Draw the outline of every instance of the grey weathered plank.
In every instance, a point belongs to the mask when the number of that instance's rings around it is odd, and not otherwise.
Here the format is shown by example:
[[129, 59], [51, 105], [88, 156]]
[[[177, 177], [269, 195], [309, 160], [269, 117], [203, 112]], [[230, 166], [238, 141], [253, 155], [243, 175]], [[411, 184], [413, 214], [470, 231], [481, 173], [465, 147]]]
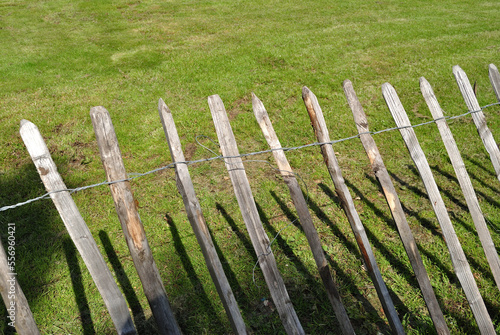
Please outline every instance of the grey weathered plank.
[[418, 282], [430, 315], [433, 321], [438, 334], [450, 334], [449, 330], [429, 279], [413, 235], [409, 226], [397, 193], [376, 144], [369, 131], [366, 115], [350, 81], [346, 79], [343, 84], [343, 88], [354, 117], [355, 122], [364, 148], [370, 161], [372, 169], [377, 179], [381, 186], [395, 222], [402, 241]]
[[8, 256], [0, 240], [0, 293], [4, 302], [7, 312], [7, 318], [4, 322], [8, 325], [14, 325], [15, 328], [18, 334], [35, 335], [39, 335], [40, 334], [26, 298], [17, 280], [17, 275], [15, 272], [15, 256], [8, 257]]
[[181, 334], [179, 328], [172, 312], [162, 281], [147, 240], [143, 225], [140, 219], [136, 204], [129, 181], [125, 181], [127, 177], [113, 125], [109, 113], [104, 107], [98, 106], [91, 109], [90, 114], [102, 161], [108, 182], [116, 182], [109, 185], [114, 202], [116, 211], [133, 261], [143, 286], [144, 291], [161, 334]]
[[343, 305], [337, 288], [333, 280], [318, 234], [314, 225], [305, 199], [295, 176], [292, 171], [285, 154], [281, 149], [281, 145], [263, 104], [252, 92], [252, 98], [253, 110], [258, 123], [268, 143], [271, 148], [279, 170], [288, 188], [299, 217], [300, 222], [307, 238], [321, 278], [325, 287], [328, 296], [340, 325], [343, 334], [353, 334], [355, 333], [346, 311]]
[[498, 289], [500, 290], [500, 261], [493, 241], [489, 231], [478, 201], [477, 197], [458, 148], [452, 134], [444, 117], [442, 110], [430, 85], [426, 79], [422, 77], [420, 80], [420, 85], [422, 93], [440, 132], [442, 138], [463, 193], [468, 207], [477, 231], [487, 259]]
[[[343, 209], [351, 226], [365, 263], [381, 302], [390, 325], [394, 333], [399, 334], [404, 334], [404, 330], [379, 269], [362, 223], [356, 210], [352, 198], [343, 178], [342, 173], [331, 144], [324, 144], [320, 146], [322, 154], [335, 187], [336, 192], [340, 200]], [[321, 108], [315, 95], [305, 86], [302, 91], [302, 96], [307, 110], [309, 114], [314, 131], [319, 142], [322, 143], [330, 142], [329, 135]]]
[[[183, 199], [188, 218], [203, 253], [208, 269], [225, 309], [233, 329], [236, 334], [247, 334], [246, 327], [234, 296], [213, 243], [194, 189], [187, 165], [188, 164], [179, 163], [175, 165], [177, 187]], [[182, 149], [180, 141], [171, 112], [162, 99], [160, 99], [158, 108], [160, 117], [167, 140], [173, 162], [186, 162]]]
[[436, 183], [434, 179], [424, 153], [421, 148], [410, 122], [395, 90], [389, 83], [385, 83], [382, 87], [383, 96], [398, 127], [401, 127], [400, 132], [403, 138], [413, 160], [418, 170], [441, 228], [446, 243], [449, 250], [453, 266], [464, 291], [480, 330], [482, 334], [496, 334], [490, 317], [486, 308], [475, 281], [469, 265], [453, 227], [444, 203], [441, 197]]
[[453, 67], [453, 73], [456, 79], [459, 88], [462, 94], [469, 111], [474, 111], [472, 117], [482, 141], [486, 149], [490, 156], [497, 177], [500, 181], [500, 151], [496, 143], [490, 130], [487, 125], [486, 120], [466, 74], [458, 65]]
[[[68, 191], [63, 191], [50, 194], [52, 200], [69, 234], [86, 265], [107, 307], [116, 329], [119, 334], [132, 334], [136, 333], [126, 302], [100, 252], [94, 239], [89, 229], [85, 223], [77, 207]], [[35, 165], [47, 192], [66, 190], [66, 186], [63, 181], [44, 141], [37, 127], [32, 123], [26, 120], [21, 120], [20, 134]]]
[[498, 101], [500, 102], [500, 74], [497, 68], [494, 64], [490, 64], [489, 67], [489, 77], [496, 96]]
[[274, 303], [279, 314], [285, 330], [289, 334], [304, 334], [304, 331], [295, 311], [277, 266], [274, 256], [270, 247], [270, 242], [268, 237], [263, 228], [248, 180], [245, 171], [242, 159], [240, 158], [235, 138], [230, 125], [223, 102], [218, 95], [213, 95], [208, 98], [208, 102], [219, 141], [223, 156], [232, 158], [224, 158], [225, 164], [228, 171], [241, 212], [248, 232], [259, 261], [260, 266]]

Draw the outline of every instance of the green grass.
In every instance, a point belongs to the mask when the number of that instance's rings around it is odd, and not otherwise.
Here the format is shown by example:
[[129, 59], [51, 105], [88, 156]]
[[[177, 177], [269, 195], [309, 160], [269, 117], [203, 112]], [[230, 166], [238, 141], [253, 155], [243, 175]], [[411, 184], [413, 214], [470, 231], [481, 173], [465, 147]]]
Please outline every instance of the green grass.
[[[264, 103], [283, 146], [297, 146], [316, 141], [300, 94], [305, 84], [318, 96], [333, 140], [357, 133], [341, 87], [342, 80], [350, 78], [365, 109], [372, 131], [395, 126], [382, 97], [380, 85], [388, 81], [396, 88], [413, 124], [428, 121], [431, 117], [417, 85], [419, 76], [427, 77], [447, 115], [457, 115], [467, 111], [450, 69], [458, 63], [477, 84], [480, 105], [496, 101], [487, 76], [488, 63], [499, 65], [500, 31], [496, 1], [350, 1], [339, 3], [328, 1], [71, 1], [0, 1], [0, 191], [0, 207], [41, 195], [45, 191], [18, 133], [20, 119], [28, 119], [38, 126], [68, 187], [76, 187], [101, 182], [105, 178], [88, 112], [92, 106], [104, 105], [111, 114], [128, 172], [144, 172], [171, 163], [157, 111], [158, 98], [163, 98], [172, 111], [187, 159], [209, 158], [212, 154], [196, 144], [197, 134], [216, 138], [207, 102], [208, 95], [219, 94], [224, 101], [241, 153], [269, 149], [252, 113], [250, 93], [254, 92]], [[45, 200], [0, 213], [0, 235], [5, 245], [8, 222], [17, 224], [17, 272], [41, 333], [70, 334], [114, 333], [113, 326], [97, 290], [50, 200]], [[148, 239], [178, 321], [185, 334], [232, 332], [176, 189], [172, 169], [137, 179], [132, 183]], [[361, 257], [317, 146], [287, 153], [290, 163], [307, 185], [310, 208], [350, 318], [358, 334], [390, 333], [372, 282], [362, 268]], [[247, 325], [257, 334], [283, 333], [277, 312], [262, 302], [270, 297], [259, 269], [254, 283], [251, 275], [256, 259], [223, 163], [217, 161], [192, 165], [189, 169], [207, 221]], [[247, 173], [269, 238], [286, 226], [272, 247], [295, 308], [307, 334], [337, 334], [337, 322], [323, 289], [306, 240], [297, 223], [289, 225], [296, 217], [288, 192], [277, 172], [264, 163], [248, 162]], [[410, 334], [434, 334], [434, 330], [407, 257], [359, 140], [353, 140], [334, 145], [341, 167], [406, 331]], [[375, 137], [399, 194], [452, 334], [478, 334], [475, 322], [451, 265], [449, 254], [421, 182], [398, 132], [387, 132]], [[123, 237], [108, 188], [102, 185], [73, 196], [127, 299], [140, 333], [155, 333], [155, 324]], [[435, 124], [416, 129], [495, 326], [500, 331], [500, 298]], [[488, 222], [498, 251], [500, 243], [500, 186], [470, 116], [450, 123]], [[498, 106], [485, 111], [492, 134], [499, 139], [500, 118]], [[6, 324], [3, 306], [0, 312], [0, 333], [11, 333]], [[251, 158], [274, 161], [270, 153]], [[201, 143], [218, 151], [207, 139]]]

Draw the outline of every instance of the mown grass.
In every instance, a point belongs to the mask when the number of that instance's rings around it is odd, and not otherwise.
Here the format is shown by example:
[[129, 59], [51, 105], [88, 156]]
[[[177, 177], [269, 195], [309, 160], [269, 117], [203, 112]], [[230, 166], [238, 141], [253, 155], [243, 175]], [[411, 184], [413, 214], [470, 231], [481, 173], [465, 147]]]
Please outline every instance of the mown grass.
[[[418, 77], [427, 77], [447, 115], [457, 115], [467, 111], [450, 71], [458, 63], [476, 84], [480, 105], [496, 101], [487, 77], [487, 64], [499, 62], [500, 34], [497, 5], [494, 1], [349, 1], [337, 4], [327, 1], [61, 1], [0, 1], [0, 116], [3, 124], [0, 134], [0, 206], [9, 205], [43, 194], [44, 189], [18, 133], [20, 119], [32, 120], [40, 129], [68, 187], [76, 187], [104, 181], [104, 176], [88, 112], [92, 106], [103, 105], [110, 111], [128, 172], [143, 172], [171, 163], [156, 109], [158, 99], [162, 97], [172, 110], [187, 158], [200, 159], [213, 155], [196, 144], [195, 137], [201, 134], [216, 139], [206, 98], [218, 93], [226, 104], [241, 153], [268, 149], [251, 110], [250, 93], [255, 92], [264, 103], [283, 146], [297, 146], [316, 141], [300, 96], [301, 87], [306, 85], [319, 97], [333, 140], [356, 134], [356, 128], [341, 89], [342, 80], [351, 79], [368, 116], [372, 131], [395, 126], [379, 89], [387, 80], [395, 86], [413, 124], [432, 118], [418, 90]], [[1, 226], [13, 221], [17, 228], [17, 273], [42, 333], [114, 333], [113, 327], [99, 294], [51, 202], [46, 200], [0, 213]], [[178, 321], [185, 334], [232, 332], [184, 211], [171, 169], [134, 180], [133, 187], [148, 238]], [[288, 152], [290, 163], [303, 179], [313, 217], [351, 319], [359, 335], [390, 332], [371, 281], [362, 267], [361, 258], [348, 223], [340, 207], [317, 147]], [[190, 170], [204, 213], [247, 325], [258, 335], [283, 332], [276, 311], [263, 303], [270, 297], [258, 268], [252, 281], [252, 271], [256, 260], [222, 161], [191, 165]], [[337, 333], [337, 322], [323, 290], [307, 242], [297, 222], [288, 192], [277, 172], [260, 162], [247, 162], [247, 171], [265, 228], [271, 238], [284, 227], [272, 248], [301, 322], [309, 334]], [[404, 326], [409, 334], [433, 334], [434, 330], [396, 230], [358, 139], [334, 145], [338, 158]], [[401, 198], [446, 319], [453, 334], [479, 333], [451, 265], [448, 252], [421, 182], [398, 132], [387, 132], [375, 137]], [[74, 198], [127, 299], [140, 333], [154, 333], [156, 327], [123, 238], [108, 188], [99, 187], [74, 194]], [[434, 124], [416, 129], [495, 326], [500, 331], [500, 299], [464, 201]], [[470, 116], [450, 123], [476, 189], [497, 249], [500, 242], [500, 186]], [[496, 106], [485, 111], [494, 136], [499, 138], [500, 117]], [[273, 162], [270, 153], [251, 158]], [[217, 152], [218, 148], [207, 139], [199, 141]], [[2, 320], [0, 329], [4, 334], [11, 331]], [[0, 234], [6, 241], [6, 228]], [[0, 319], [6, 320], [3, 308]]]

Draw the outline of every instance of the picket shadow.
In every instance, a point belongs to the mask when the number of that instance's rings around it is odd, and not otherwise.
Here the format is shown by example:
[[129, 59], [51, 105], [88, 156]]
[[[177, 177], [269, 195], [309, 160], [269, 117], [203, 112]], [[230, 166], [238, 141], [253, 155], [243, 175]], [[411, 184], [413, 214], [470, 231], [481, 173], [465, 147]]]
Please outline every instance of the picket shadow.
[[[183, 244], [175, 223], [172, 218], [167, 214], [164, 215], [168, 223], [172, 236], [176, 252], [180, 259], [190, 281], [196, 293], [196, 297], [204, 307], [203, 308], [210, 320], [210, 328], [213, 330], [219, 329], [224, 329], [224, 325], [220, 318], [216, 313], [212, 302], [204, 290], [203, 285], [195, 271], [188, 254]], [[186, 324], [189, 318], [182, 317], [177, 319], [182, 330], [187, 328], [196, 333], [203, 333], [204, 329], [192, 329], [192, 325], [193, 324]], [[202, 312], [198, 309], [197, 313]]]
[[[464, 156], [465, 160], [469, 161], [471, 163], [477, 167], [481, 169], [492, 177], [496, 179], [497, 177], [495, 173], [492, 165], [490, 165], [490, 168], [485, 167], [485, 166], [478, 161], [468, 156]], [[496, 190], [496, 192], [500, 192], [499, 190]], [[489, 159], [489, 158], [490, 157], [486, 158]]]
[[[365, 224], [364, 227], [370, 242], [391, 264], [397, 272], [403, 276], [405, 280], [415, 287], [418, 287], [418, 283], [414, 277], [413, 272], [388, 250], [377, 238]], [[392, 221], [392, 218], [386, 217], [380, 209], [379, 209], [364, 196], [355, 186], [345, 179], [346, 186], [350, 187], [358, 197], [374, 211], [377, 215], [382, 217], [386, 221]], [[388, 287], [389, 292], [394, 303], [398, 310], [398, 314], [403, 315], [410, 315], [409, 311], [396, 294]], [[322, 183], [317, 184], [327, 196], [331, 197], [334, 193], [328, 186]], [[392, 225], [387, 225], [397, 232]]]
[[207, 228], [211, 238], [217, 254], [220, 260], [223, 270], [230, 285], [232, 289], [236, 300], [244, 317], [247, 311], [247, 306], [250, 306], [250, 301], [247, 295], [244, 290], [239, 283], [236, 275], [232, 269], [227, 259], [224, 255], [212, 233], [211, 229], [207, 224]]
[[[66, 237], [64, 225], [50, 199], [38, 201], [8, 210], [0, 212], [0, 234], [4, 247], [7, 245], [7, 223], [15, 223], [16, 251], [16, 267], [17, 279], [32, 311], [40, 296], [45, 293], [45, 288], [50, 284], [54, 263], [47, 260], [54, 259], [53, 254], [62, 252], [63, 241]], [[30, 162], [15, 168], [15, 172], [0, 172], [0, 207], [19, 203], [42, 195], [46, 193], [35, 166]], [[0, 322], [0, 334], [15, 334], [14, 328], [7, 325], [7, 322]], [[4, 302], [0, 301], [0, 320], [7, 320], [7, 313]], [[66, 170], [66, 161], [55, 159], [59, 170]], [[36, 323], [37, 317], [35, 312], [34, 317]]]
[[[500, 203], [489, 196], [480, 191], [476, 189], [474, 189], [475, 193], [480, 197], [484, 199], [489, 203], [494, 206], [498, 208], [500, 208]], [[437, 166], [433, 166], [432, 169], [442, 175], [448, 179], [453, 180], [459, 186], [458, 181], [456, 177], [444, 171], [440, 168]], [[489, 185], [488, 186], [488, 187], [496, 192], [500, 193], [500, 191], [495, 189]], [[464, 204], [463, 206], [464, 210], [468, 211], [468, 207]], [[468, 171], [467, 171], [470, 177], [474, 176]], [[484, 187], [487, 184], [483, 184]]]
[[[273, 243], [277, 243], [283, 252], [301, 275], [304, 277], [309, 288], [317, 291], [318, 287], [318, 283], [311, 274], [307, 268], [293, 250], [278, 232], [272, 225], [260, 205], [256, 201], [256, 206], [261, 220], [263, 224], [275, 239]], [[299, 220], [294, 220], [297, 225]]]
[[144, 312], [134, 289], [122, 265], [118, 256], [113, 247], [107, 232], [100, 230], [99, 233], [99, 237], [104, 248], [108, 261], [111, 265], [120, 286], [131, 310], [136, 328], [139, 334], [151, 334], [157, 332], [156, 324], [153, 318], [146, 319]]
[[[325, 253], [325, 256], [331, 268], [335, 274], [337, 284], [342, 283], [343, 285], [338, 287], [340, 292], [345, 292], [345, 288], [349, 287], [349, 293], [353, 295], [361, 304], [370, 316], [370, 317], [374, 318], [374, 322], [380, 330], [387, 332], [391, 331], [385, 323], [378, 315], [377, 311], [373, 306], [363, 295], [357, 288], [355, 284], [345, 272], [341, 268], [338, 263]], [[312, 209], [318, 218], [329, 226], [337, 237], [339, 237], [344, 245], [350, 244], [352, 248], [356, 248], [354, 252], [357, 256], [357, 258], [361, 257], [356, 247], [346, 239], [344, 235], [340, 232], [315, 202], [308, 198], [308, 204]], [[275, 192], [270, 191], [271, 194], [289, 220], [292, 222], [298, 222], [298, 218], [293, 214], [283, 201], [279, 198]], [[357, 320], [350, 314], [351, 322], [355, 325]], [[352, 251], [348, 246], [348, 250]]]
[[224, 208], [223, 206], [218, 203], [216, 203], [216, 208], [221, 214], [228, 223], [230, 226], [232, 230], [240, 240], [247, 251], [249, 255], [252, 259], [255, 264], [257, 261], [257, 257], [254, 250], [253, 246], [249, 238], [243, 233], [242, 232], [233, 219], [227, 212]]
[[[450, 284], [458, 289], [462, 290], [460, 283], [453, 270], [450, 271], [437, 256], [421, 247], [418, 244], [420, 253], [431, 261], [434, 265], [438, 267], [442, 273], [446, 276]], [[438, 230], [434, 223], [427, 219], [422, 217], [419, 213], [409, 209], [403, 204], [402, 205], [405, 214], [415, 218], [422, 226], [426, 228], [434, 235], [442, 239], [444, 239], [440, 230]], [[423, 193], [416, 187], [410, 185], [394, 174], [389, 172], [392, 178], [398, 182], [401, 185], [420, 196], [428, 198], [427, 194]], [[446, 313], [453, 316], [460, 328], [466, 329], [470, 327], [470, 323], [466, 318], [450, 309]], [[476, 262], [466, 253], [469, 262], [473, 268], [483, 269], [483, 273], [488, 272]], [[486, 297], [482, 297], [489, 311], [496, 309], [491, 302]], [[378, 182], [372, 177], [366, 174], [366, 176], [374, 185], [378, 185]], [[439, 300], [441, 300], [446, 297], [440, 296], [436, 290], [436, 295]], [[487, 273], [486, 275], [493, 280], [491, 274]], [[416, 169], [412, 171], [416, 174]]]
[[[379, 315], [375, 307], [366, 299], [361, 291], [357, 288], [355, 284], [344, 271], [341, 270], [338, 264], [330, 256], [326, 255], [326, 257], [330, 265], [336, 272], [338, 278], [349, 288], [351, 293], [361, 304], [371, 319], [371, 323], [376, 325], [379, 330], [384, 333], [390, 333], [390, 329], [388, 325]], [[327, 225], [335, 236], [339, 239], [341, 244], [349, 250], [356, 258], [361, 260], [362, 257], [357, 246], [346, 238], [346, 237], [339, 229], [334, 222], [332, 222], [326, 213], [322, 210], [318, 204], [311, 199], [307, 200], [309, 206], [319, 220]], [[331, 198], [334, 202], [339, 200], [334, 194], [330, 194], [334, 196]], [[359, 265], [361, 271], [362, 262]], [[355, 324], [355, 320], [350, 319]]]
[[63, 241], [63, 247], [70, 274], [71, 281], [76, 303], [80, 314], [80, 318], [84, 335], [95, 334], [94, 324], [93, 323], [87, 298], [86, 298], [84, 286], [82, 280], [82, 273], [78, 262], [77, 251], [75, 246], [71, 239], [65, 238]]

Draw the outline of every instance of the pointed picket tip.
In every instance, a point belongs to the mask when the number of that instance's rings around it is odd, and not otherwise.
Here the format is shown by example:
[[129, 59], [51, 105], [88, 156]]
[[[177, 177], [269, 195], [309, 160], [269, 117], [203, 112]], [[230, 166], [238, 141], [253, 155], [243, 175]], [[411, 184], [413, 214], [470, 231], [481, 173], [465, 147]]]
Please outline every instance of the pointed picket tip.
[[455, 75], [458, 73], [463, 72], [464, 72], [462, 68], [458, 65], [454, 65], [456, 66], [453, 66], [452, 70]]
[[260, 104], [263, 105], [262, 101], [258, 98], [254, 92], [251, 93], [252, 99], [252, 105]]
[[258, 123], [259, 122], [260, 123], [264, 118], [267, 113], [264, 106], [263, 102], [252, 92], [252, 105], [255, 117], [256, 117]]
[[497, 67], [493, 64], [489, 64], [489, 70], [491, 71], [495, 71], [499, 72], [498, 71]]
[[105, 107], [101, 106], [95, 106], [90, 109], [90, 114], [91, 118], [95, 116], [108, 115], [109, 115], [109, 113]]
[[220, 96], [217, 94], [213, 94], [215, 95], [211, 95], [208, 97], [208, 101], [221, 100]]
[[345, 79], [343, 82], [342, 87], [345, 88], [351, 88], [353, 87], [352, 83], [349, 79]]
[[422, 87], [424, 85], [428, 85], [430, 86], [429, 82], [426, 79], [426, 78], [422, 76], [422, 77], [419, 78], [420, 87]]
[[164, 99], [160, 98], [158, 104], [158, 109], [161, 116], [162, 111], [166, 111], [164, 112], [171, 114], [171, 112], [167, 105], [166, 104], [163, 100]]
[[22, 119], [20, 122], [20, 128], [24, 128], [22, 127], [27, 124], [31, 124], [33, 123], [25, 119]]
[[303, 86], [302, 91], [302, 96], [304, 97], [310, 94], [312, 94], [312, 92], [307, 86]]

